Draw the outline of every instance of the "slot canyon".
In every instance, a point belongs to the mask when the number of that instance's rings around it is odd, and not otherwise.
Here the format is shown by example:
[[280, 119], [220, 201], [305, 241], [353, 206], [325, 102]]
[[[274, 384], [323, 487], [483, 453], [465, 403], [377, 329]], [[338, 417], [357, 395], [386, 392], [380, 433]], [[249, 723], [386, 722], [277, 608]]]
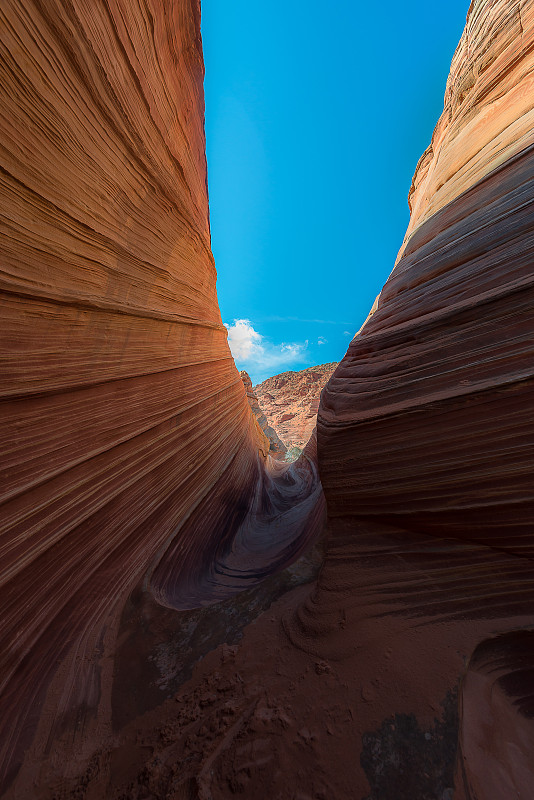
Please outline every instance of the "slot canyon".
[[0, 797], [10, 800], [225, 800], [531, 800], [534, 796], [534, 136], [534, 0], [472, 0], [447, 81], [443, 112], [416, 170], [409, 196], [410, 223], [395, 265], [365, 322], [321, 393], [315, 430], [295, 463], [271, 456], [278, 446], [252, 411], [253, 399], [233, 361], [219, 310], [209, 224], [199, 0], [7, 0], [1, 3], [1, 297]]

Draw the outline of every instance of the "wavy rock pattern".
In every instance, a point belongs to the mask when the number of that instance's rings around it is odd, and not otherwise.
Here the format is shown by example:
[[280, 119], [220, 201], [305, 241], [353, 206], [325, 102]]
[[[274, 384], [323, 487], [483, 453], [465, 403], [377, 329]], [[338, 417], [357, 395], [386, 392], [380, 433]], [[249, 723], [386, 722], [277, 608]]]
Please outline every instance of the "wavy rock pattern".
[[[324, 565], [315, 591], [285, 623], [292, 640], [309, 652], [328, 659], [353, 659], [361, 683], [373, 682], [373, 672], [361, 664], [365, 651], [377, 653], [376, 672], [384, 661], [392, 666], [387, 682], [374, 692], [375, 709], [396, 685], [399, 698], [387, 703], [384, 714], [411, 714], [428, 721], [444, 693], [454, 691], [464, 670], [464, 661], [485, 637], [531, 624], [534, 601], [534, 482], [534, 430], [530, 413], [534, 399], [534, 146], [532, 142], [534, 2], [472, 2], [464, 34], [454, 58], [442, 116], [434, 133], [433, 144], [417, 168], [411, 200], [413, 221], [396, 265], [369, 318], [323, 391], [317, 428], [320, 474], [327, 502], [329, 534]], [[468, 731], [465, 749], [467, 784], [479, 797], [509, 796], [484, 790], [484, 710], [477, 715], [460, 719], [460, 730]], [[503, 744], [491, 769], [507, 771], [506, 785], [512, 785], [525, 764]], [[414, 774], [407, 765], [404, 780], [395, 782], [396, 797], [424, 796], [413, 789]], [[371, 732], [378, 727], [372, 710], [358, 709]], [[516, 737], [531, 736], [529, 724], [518, 719]], [[502, 716], [513, 729], [512, 700]]]
[[[10, 0], [1, 6], [1, 289], [3, 342], [0, 621], [0, 791], [10, 798], [31, 796], [47, 774], [42, 796], [101, 798], [124, 783], [127, 796], [179, 791], [222, 799], [245, 789], [261, 800], [297, 786], [310, 796], [377, 796], [389, 754], [403, 753], [408, 768], [392, 784], [397, 799], [423, 797], [419, 754], [411, 761], [410, 742], [428, 742], [434, 771], [424, 785], [450, 797], [455, 715], [434, 724], [440, 700], [452, 697], [467, 656], [474, 652], [461, 693], [460, 729], [466, 791], [479, 791], [486, 746], [479, 712], [489, 711], [508, 730], [517, 758], [495, 749], [509, 785], [524, 779], [530, 737], [529, 640], [516, 633], [482, 645], [493, 634], [531, 626], [534, 579], [531, 525], [534, 511], [533, 462], [534, 185], [533, 86], [534, 1], [474, 0], [451, 69], [444, 112], [413, 180], [411, 223], [398, 262], [364, 326], [323, 392], [318, 421], [318, 461], [328, 506], [329, 541], [317, 587], [296, 611], [291, 598], [284, 599], [284, 626], [300, 650], [289, 646], [274, 615], [249, 628], [241, 649], [210, 654], [184, 696], [184, 708], [120, 697], [130, 730], [122, 731], [115, 704], [128, 661], [136, 659], [135, 631], [151, 630], [149, 650], [167, 637], [174, 609], [187, 609], [231, 596], [296, 559], [323, 524], [324, 502], [317, 476], [315, 438], [292, 467], [271, 461], [229, 352], [216, 301], [214, 265], [210, 250], [203, 125], [202, 63], [197, 0], [111, 0], [103, 5], [83, 0]], [[151, 707], [154, 730], [143, 740], [135, 714]]]
[[[505, 147], [503, 138], [533, 113], [534, 95], [530, 90], [534, 36], [534, 3], [473, 2], [448, 85], [445, 110], [433, 138], [438, 144], [426, 179], [416, 173], [411, 232], [373, 313], [324, 390], [318, 417], [319, 462], [332, 534], [317, 596], [300, 613], [300, 624], [306, 635], [332, 632], [329, 622], [347, 602], [356, 618], [362, 615], [362, 605], [391, 603], [393, 608], [442, 620], [460, 616], [504, 616], [527, 612], [533, 600], [532, 576], [534, 497], [534, 443], [530, 409], [534, 400], [534, 274], [534, 146], [521, 136]], [[483, 148], [476, 146], [478, 168], [466, 172], [462, 165], [467, 153], [460, 129], [469, 128], [467, 117], [481, 126], [486, 137], [498, 130]], [[430, 180], [449, 161], [457, 165], [450, 180], [442, 170], [443, 194], [450, 201], [439, 208], [423, 199]], [[350, 637], [336, 634], [330, 646], [338, 653], [352, 646]], [[465, 72], [475, 75], [466, 100], [464, 96]], [[486, 161], [488, 151], [515, 155]], [[352, 598], [346, 599], [348, 585], [358, 585]], [[496, 101], [487, 86], [497, 87], [501, 101]], [[463, 56], [468, 41], [474, 65]], [[521, 17], [522, 37], [515, 36]], [[482, 52], [488, 64], [481, 68]]]
[[445, 94], [444, 109], [433, 134], [431, 143], [417, 165], [409, 196], [411, 217], [406, 239], [426, 220], [499, 166], [534, 142], [534, 112], [532, 100], [534, 92], [534, 10], [530, 0], [472, 0], [463, 34], [453, 57]]
[[[0, 686], [0, 786], [9, 786], [25, 757], [28, 781], [46, 751], [69, 764], [69, 752], [86, 750], [109, 730], [109, 701], [117, 624], [127, 597], [140, 584], [168, 605], [208, 602], [252, 584], [299, 553], [313, 531], [303, 518], [320, 496], [316, 472], [307, 458], [294, 470], [269, 474], [263, 446], [227, 343], [216, 300], [216, 276], [210, 243], [203, 116], [203, 71], [199, 0], [94, 2], [90, 0], [13, 0], [0, 7], [2, 108], [0, 146], [2, 261], [0, 276], [3, 359], [1, 395]], [[278, 536], [265, 543], [263, 510], [277, 520]], [[250, 552], [258, 556], [259, 572], [250, 565]]]

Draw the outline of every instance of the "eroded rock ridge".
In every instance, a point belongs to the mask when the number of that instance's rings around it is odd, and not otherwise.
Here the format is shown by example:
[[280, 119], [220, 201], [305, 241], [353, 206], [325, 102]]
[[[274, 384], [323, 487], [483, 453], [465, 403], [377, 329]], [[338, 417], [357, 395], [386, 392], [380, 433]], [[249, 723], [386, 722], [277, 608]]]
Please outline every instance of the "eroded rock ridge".
[[241, 371], [240, 374], [247, 395], [247, 399], [251, 408], [253, 414], [262, 432], [268, 440], [268, 453], [274, 457], [282, 458], [286, 455], [287, 448], [274, 429], [269, 424], [265, 414], [259, 403], [253, 388], [251, 379], [246, 371]]
[[297, 371], [289, 371], [269, 378], [254, 387], [254, 392], [270, 426], [274, 428], [288, 448], [304, 448], [315, 427], [321, 392], [338, 363], [328, 363]]

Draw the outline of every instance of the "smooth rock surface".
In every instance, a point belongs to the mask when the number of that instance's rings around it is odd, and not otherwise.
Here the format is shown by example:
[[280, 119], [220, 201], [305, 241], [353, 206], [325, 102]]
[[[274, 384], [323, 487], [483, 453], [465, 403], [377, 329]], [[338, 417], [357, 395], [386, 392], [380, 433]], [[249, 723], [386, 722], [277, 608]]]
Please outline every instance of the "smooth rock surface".
[[[396, 683], [399, 699], [390, 701], [389, 714], [400, 718], [408, 731], [406, 716], [427, 721], [440, 699], [456, 690], [472, 651], [487, 637], [532, 624], [534, 573], [534, 433], [531, 410], [534, 400], [534, 147], [532, 143], [532, 46], [534, 42], [533, 2], [472, 2], [463, 38], [454, 58], [442, 116], [434, 133], [432, 149], [421, 161], [415, 176], [410, 229], [397, 263], [367, 321], [323, 391], [317, 427], [320, 474], [327, 502], [329, 532], [324, 563], [316, 589], [285, 624], [292, 641], [321, 659], [351, 659], [363, 684], [372, 680], [372, 671], [358, 664], [363, 650], [381, 650], [395, 660], [388, 684], [375, 693], [375, 709]], [[382, 757], [374, 761], [363, 746], [361, 760], [373, 799], [437, 796], [414, 785], [417, 735], [402, 752], [410, 766], [392, 778], [387, 794], [382, 779], [394, 749], [363, 704], [358, 713], [370, 719], [363, 741], [380, 741]], [[497, 757], [510, 775], [516, 774], [517, 762], [503, 745]], [[469, 736], [472, 744], [481, 736], [485, 717], [482, 710]], [[483, 778], [469, 778], [478, 797]], [[484, 755], [475, 769], [482, 777]]]
[[429, 146], [418, 163], [409, 196], [411, 217], [404, 243], [421, 224], [491, 172], [534, 142], [534, 112], [532, 99], [534, 94], [534, 9], [530, 0], [471, 0], [465, 28], [453, 58], [445, 92], [444, 109], [435, 129]]
[[462, 714], [460, 735], [461, 751], [458, 766], [458, 785], [464, 789], [467, 798], [475, 797], [481, 800], [498, 800], [515, 797], [526, 800], [531, 796], [534, 783], [534, 632], [525, 630], [516, 630], [481, 642], [472, 654], [462, 686], [461, 702]]

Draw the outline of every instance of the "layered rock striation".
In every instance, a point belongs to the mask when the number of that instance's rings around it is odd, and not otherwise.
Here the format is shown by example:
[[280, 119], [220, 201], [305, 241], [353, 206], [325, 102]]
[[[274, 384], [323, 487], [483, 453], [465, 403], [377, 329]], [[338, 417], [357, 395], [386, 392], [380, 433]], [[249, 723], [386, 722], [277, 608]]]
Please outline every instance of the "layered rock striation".
[[[534, 432], [530, 411], [534, 398], [534, 235], [534, 92], [534, 3], [510, 0], [472, 2], [464, 33], [453, 60], [444, 107], [429, 148], [418, 165], [410, 197], [413, 217], [395, 267], [371, 315], [324, 389], [317, 424], [320, 473], [327, 501], [329, 536], [325, 560], [316, 590], [285, 625], [295, 643], [324, 658], [350, 658], [363, 649], [385, 652], [395, 667], [375, 696], [375, 712], [388, 696], [389, 713], [429, 719], [439, 699], [456, 689], [470, 655], [484, 637], [532, 624], [533, 606]], [[362, 755], [362, 765], [377, 798], [409, 796], [409, 777], [399, 775], [382, 794], [379, 776], [386, 766]], [[478, 797], [506, 796], [483, 787], [482, 770], [476, 765], [467, 780]], [[360, 680], [373, 681], [372, 671], [361, 666]], [[392, 680], [400, 691], [397, 701], [391, 695]], [[467, 721], [471, 745], [478, 736]], [[502, 758], [495, 749], [486, 759]], [[416, 763], [407, 746], [406, 758]]]
[[[216, 274], [210, 246], [203, 111], [203, 67], [198, 0], [149, 1], [113, 0], [108, 3], [23, 0], [2, 4], [0, 177], [2, 252], [0, 281], [3, 357], [1, 389], [0, 640], [0, 791], [11, 787], [17, 796], [30, 796], [43, 759], [55, 761], [59, 775], [77, 770], [112, 730], [112, 682], [122, 680], [114, 659], [121, 614], [133, 592], [149, 593], [163, 606], [184, 608], [214, 601], [253, 584], [302, 551], [317, 521], [306, 523], [320, 494], [313, 459], [304, 459], [292, 477], [278, 466], [271, 472], [264, 445], [229, 350], [216, 299]], [[276, 515], [277, 535], [264, 539], [265, 519]]]
[[418, 163], [409, 194], [411, 217], [405, 241], [427, 220], [485, 177], [531, 144], [534, 125], [532, 98], [534, 86], [532, 42], [533, 10], [531, 0], [471, 0], [465, 28], [453, 58], [445, 92], [444, 109], [433, 133], [431, 143]]

